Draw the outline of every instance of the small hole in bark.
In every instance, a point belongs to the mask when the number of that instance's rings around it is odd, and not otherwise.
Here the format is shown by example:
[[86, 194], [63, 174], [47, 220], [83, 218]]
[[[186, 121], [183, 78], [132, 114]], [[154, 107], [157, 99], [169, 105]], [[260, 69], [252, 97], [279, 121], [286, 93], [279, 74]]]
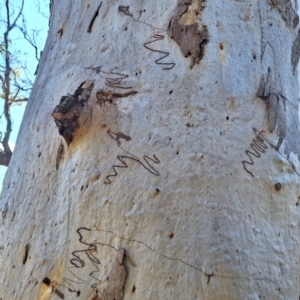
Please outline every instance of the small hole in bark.
[[124, 31], [127, 31], [127, 27], [125, 27]]
[[41, 155], [41, 152], [39, 152], [38, 157], [42, 156]]
[[172, 232], [169, 236], [170, 240], [171, 239], [175, 236], [174, 235]]
[[156, 187], [156, 192], [160, 193], [159, 192], [161, 191], [157, 188]]
[[177, 151], [176, 154], [179, 155], [179, 151]]
[[228, 117], [227, 115], [226, 120], [229, 120], [229, 116]]
[[134, 293], [136, 289], [135, 285], [133, 285], [132, 289], [132, 293]]
[[81, 292], [79, 291], [77, 291], [77, 296], [79, 297]]
[[81, 188], [81, 192], [83, 189], [83, 185]]
[[278, 191], [282, 188], [282, 184], [278, 182], [278, 183], [275, 184], [274, 187], [276, 191]]
[[43, 283], [48, 286], [49, 286], [51, 282], [49, 278], [45, 277], [43, 280]]
[[171, 95], [173, 91], [172, 90], [168, 93]]

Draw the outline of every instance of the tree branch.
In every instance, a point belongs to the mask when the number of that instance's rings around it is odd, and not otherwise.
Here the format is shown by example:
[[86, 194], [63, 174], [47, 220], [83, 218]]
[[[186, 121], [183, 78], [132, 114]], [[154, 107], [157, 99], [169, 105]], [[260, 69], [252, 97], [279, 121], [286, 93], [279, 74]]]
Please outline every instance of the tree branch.
[[[22, 0], [22, 2], [21, 7], [17, 16], [13, 22], [12, 25], [9, 26], [9, 32], [10, 31], [15, 27], [16, 23], [21, 15], [23, 10], [24, 4], [24, 0]], [[9, 0], [6, 0], [6, 7], [9, 7]], [[8, 9], [8, 13], [9, 15], [9, 11]], [[8, 16], [8, 20], [10, 20], [9, 18]], [[9, 21], [8, 24], [9, 25]]]
[[9, 164], [12, 154], [9, 154], [4, 152], [0, 152], [0, 165], [6, 166], [6, 168]]

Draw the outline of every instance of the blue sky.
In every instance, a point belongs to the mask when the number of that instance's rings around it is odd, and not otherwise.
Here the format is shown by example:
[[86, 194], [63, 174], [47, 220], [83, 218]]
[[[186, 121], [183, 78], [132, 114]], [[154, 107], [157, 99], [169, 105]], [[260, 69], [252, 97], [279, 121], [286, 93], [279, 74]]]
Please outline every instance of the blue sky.
[[[48, 28], [49, 4], [49, 0], [25, 0], [23, 13], [27, 24], [27, 30], [30, 35], [34, 29], [39, 31], [37, 40], [39, 51], [42, 51], [46, 40]], [[12, 48], [13, 52], [18, 53], [18, 57], [27, 67], [26, 72], [31, 81], [34, 82], [34, 74], [38, 63], [35, 57], [34, 48], [23, 38], [22, 34], [16, 29], [14, 29], [9, 36], [12, 41]], [[13, 130], [10, 139], [10, 144], [13, 150], [15, 144], [22, 119], [25, 110], [26, 104], [14, 105], [11, 109], [11, 115], [13, 123]], [[1, 20], [3, 20], [6, 13], [5, 6], [5, 1], [0, 1], [0, 8]], [[2, 188], [2, 184], [7, 167], [0, 166], [0, 189]], [[13, 13], [13, 5], [15, 8], [15, 12], [17, 12], [21, 0], [11, 0], [11, 9]], [[0, 131], [5, 132], [5, 128], [6, 124], [3, 117], [0, 121]], [[4, 28], [4, 24], [1, 22], [0, 31], [0, 36], [3, 40]], [[2, 112], [3, 102], [0, 102], [0, 115]]]

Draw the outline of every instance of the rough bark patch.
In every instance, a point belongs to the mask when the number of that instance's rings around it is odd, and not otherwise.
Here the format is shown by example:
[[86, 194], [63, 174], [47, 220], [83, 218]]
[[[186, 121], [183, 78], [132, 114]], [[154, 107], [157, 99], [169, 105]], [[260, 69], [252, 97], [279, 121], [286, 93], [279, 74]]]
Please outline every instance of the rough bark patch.
[[76, 130], [80, 127], [80, 118], [82, 114], [87, 111], [84, 108], [91, 94], [91, 92], [94, 86], [94, 83], [90, 81], [91, 82], [83, 82], [77, 89], [73, 95], [69, 94], [66, 96], [62, 96], [59, 105], [56, 106], [52, 114], [52, 115], [59, 130], [60, 135], [64, 138], [68, 145], [73, 141], [74, 134]]
[[291, 0], [267, 0], [267, 3], [273, 8], [277, 9], [283, 20], [284, 20], [288, 27], [291, 27], [296, 28], [299, 22], [299, 17], [298, 15], [293, 8]]
[[101, 89], [96, 92], [97, 104], [101, 106], [107, 102], [112, 103], [114, 99], [127, 97], [133, 95], [134, 95], [138, 92], [134, 91], [133, 91], [126, 93], [121, 94], [117, 93], [113, 93], [109, 91]]
[[297, 38], [294, 40], [292, 48], [291, 62], [293, 67], [293, 73], [295, 74], [296, 69], [299, 61], [300, 55], [300, 32], [299, 30]]
[[209, 41], [208, 37], [208, 33], [207, 29], [204, 24], [200, 30], [196, 21], [199, 16], [200, 12], [204, 9], [203, 0], [195, 0], [197, 1], [187, 0], [188, 1], [181, 0], [178, 5], [177, 11], [170, 21], [169, 26], [168, 32], [170, 37], [176, 41], [179, 46], [182, 53], [185, 57], [191, 57], [191, 67], [192, 69], [196, 62], [198, 64], [202, 59], [204, 55], [205, 50], [205, 46]]

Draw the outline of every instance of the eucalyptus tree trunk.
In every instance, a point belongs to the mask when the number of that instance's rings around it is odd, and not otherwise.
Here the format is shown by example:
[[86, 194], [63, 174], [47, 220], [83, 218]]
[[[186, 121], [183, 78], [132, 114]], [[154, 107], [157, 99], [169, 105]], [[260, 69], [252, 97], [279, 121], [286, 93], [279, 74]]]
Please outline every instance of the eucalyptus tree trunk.
[[0, 265], [1, 299], [177, 299], [299, 299], [300, 190], [299, 89], [297, 78], [300, 40], [297, 1], [285, 0], [218, 1], [214, 0], [106, 1], [69, 1], [52, 1], [49, 34], [14, 152], [5, 179], [0, 205], [2, 211]]

